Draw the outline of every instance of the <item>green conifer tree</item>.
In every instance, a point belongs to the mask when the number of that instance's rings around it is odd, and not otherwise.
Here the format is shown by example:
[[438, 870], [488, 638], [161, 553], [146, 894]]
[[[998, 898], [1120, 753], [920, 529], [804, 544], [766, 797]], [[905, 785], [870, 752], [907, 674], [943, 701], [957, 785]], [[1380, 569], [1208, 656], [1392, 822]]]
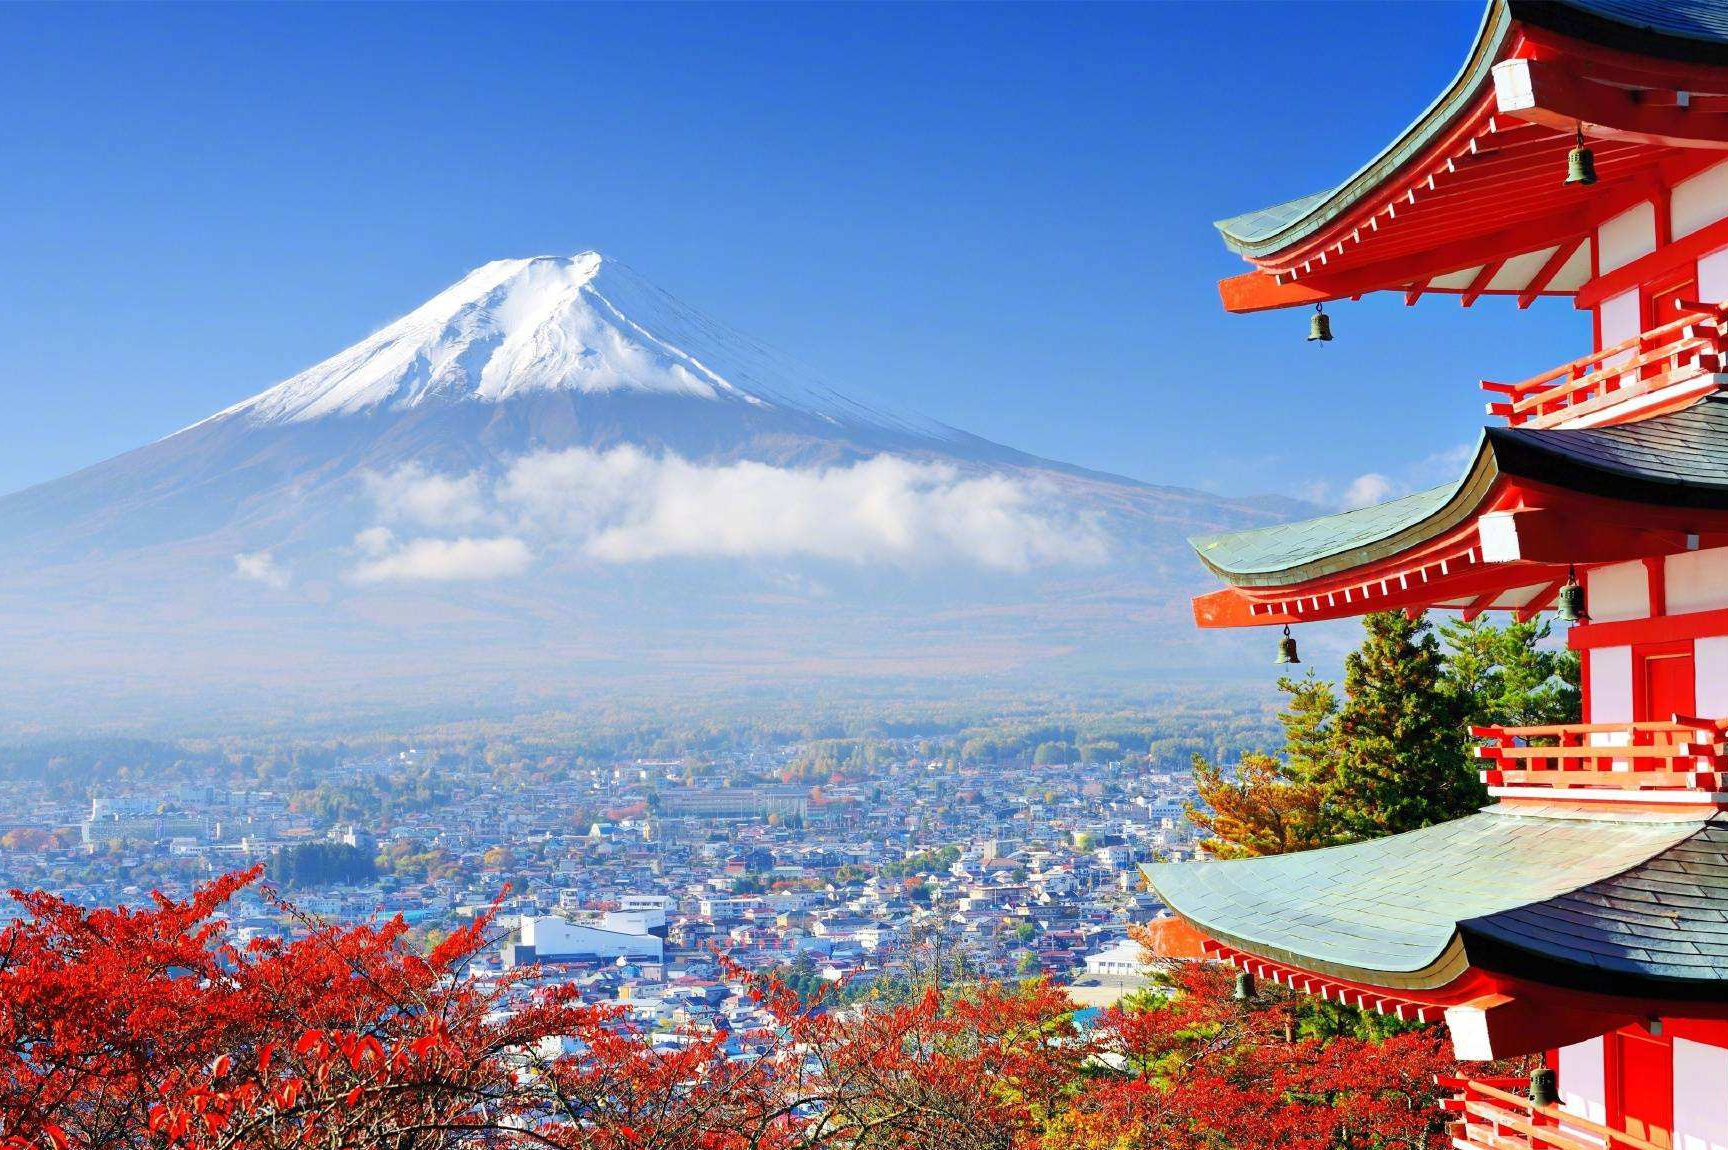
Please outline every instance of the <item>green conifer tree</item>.
[[1345, 659], [1345, 700], [1336, 719], [1337, 773], [1329, 788], [1328, 811], [1346, 836], [1367, 838], [1417, 829], [1472, 812], [1487, 800], [1473, 763], [1467, 756], [1463, 714], [1447, 683], [1440, 644], [1425, 617], [1410, 619], [1401, 612], [1381, 612], [1364, 616], [1365, 642]]
[[1337, 771], [1337, 751], [1334, 726], [1340, 708], [1334, 684], [1319, 679], [1311, 671], [1299, 679], [1281, 677], [1277, 686], [1288, 698], [1285, 709], [1277, 716], [1285, 732], [1285, 745], [1283, 751], [1283, 774], [1293, 781], [1323, 787], [1331, 786]]
[[1466, 725], [1539, 725], [1578, 722], [1581, 711], [1578, 653], [1545, 645], [1551, 631], [1547, 620], [1537, 619], [1498, 626], [1481, 617], [1469, 622], [1454, 619], [1441, 623], [1440, 631], [1446, 647], [1445, 685]]

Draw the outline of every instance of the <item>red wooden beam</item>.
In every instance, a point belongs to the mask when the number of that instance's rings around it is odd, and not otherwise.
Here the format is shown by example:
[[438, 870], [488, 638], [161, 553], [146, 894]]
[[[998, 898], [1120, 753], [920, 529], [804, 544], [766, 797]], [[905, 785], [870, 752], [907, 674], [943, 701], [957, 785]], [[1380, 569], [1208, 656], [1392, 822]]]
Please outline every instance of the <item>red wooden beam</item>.
[[1728, 608], [1682, 614], [1622, 621], [1572, 625], [1568, 633], [1568, 646], [1577, 651], [1607, 646], [1620, 646], [1635, 643], [1669, 643], [1728, 633]]
[[1728, 218], [1705, 226], [1657, 250], [1601, 275], [1581, 286], [1576, 295], [1576, 306], [1580, 308], [1594, 307], [1605, 299], [1664, 276], [1728, 244]]
[[1562, 146], [1532, 156], [1527, 167], [1510, 170], [1496, 179], [1453, 186], [1460, 177], [1450, 176], [1430, 191], [1426, 182], [1397, 191], [1392, 202], [1345, 236], [1343, 244], [1281, 253], [1275, 266], [1304, 276], [1342, 272], [1366, 257], [1377, 262], [1412, 237], [1442, 224], [1461, 228], [1460, 235], [1476, 233], [1489, 224], [1510, 225], [1516, 215], [1528, 213], [1531, 219], [1545, 217], [1574, 204], [1598, 203], [1610, 195], [1618, 200], [1631, 181], [1647, 180], [1651, 196], [1665, 182], [1670, 183], [1720, 158], [1720, 153], [1699, 149], [1677, 149], [1638, 144], [1597, 145], [1598, 187], [1567, 187], [1560, 181], [1565, 169]]
[[1471, 307], [1486, 289], [1488, 285], [1506, 262], [1506, 257], [1485, 263], [1460, 297], [1461, 305], [1466, 308]]
[[[1433, 196], [1404, 208], [1364, 246], [1376, 263], [1453, 244], [1478, 233], [1490, 220], [1505, 229], [1527, 228], [1569, 206], [1595, 204], [1601, 209], [1592, 221], [1596, 224], [1643, 199], [1658, 198], [1664, 188], [1722, 160], [1722, 153], [1697, 149], [1672, 149], [1637, 147], [1626, 153], [1631, 159], [1598, 161], [1599, 186], [1591, 188], [1555, 186], [1562, 164], [1548, 174], [1532, 173], [1505, 190], [1477, 190], [1461, 196]], [[1357, 266], [1358, 253], [1354, 252], [1324, 267], [1295, 265], [1297, 278], [1341, 274]], [[1508, 252], [1544, 247], [1548, 243], [1534, 243]]]
[[1588, 235], [1580, 235], [1571, 240], [1562, 241], [1551, 255], [1518, 295], [1517, 306], [1521, 309], [1527, 309], [1588, 239]]
[[[1438, 608], [1440, 603], [1488, 595], [1490, 603], [1511, 588], [1564, 578], [1564, 570], [1553, 565], [1516, 563], [1486, 564], [1449, 560], [1450, 573], [1419, 580], [1414, 562], [1402, 572], [1409, 587], [1400, 585], [1400, 573], [1387, 565], [1355, 570], [1347, 599], [1343, 583], [1330, 590], [1290, 590], [1288, 594], [1268, 593], [1265, 598], [1236, 587], [1227, 587], [1193, 598], [1192, 605], [1196, 626], [1206, 629], [1285, 625], [1355, 617], [1371, 612], [1411, 608], [1419, 611]], [[1383, 580], [1389, 588], [1383, 594], [1378, 588]]]
[[1675, 147], [1728, 148], [1728, 120], [1715, 116], [1690, 115], [1686, 109], [1640, 102], [1632, 90], [1583, 78], [1555, 62], [1521, 58], [1506, 60], [1494, 66], [1493, 73], [1497, 110], [1526, 121], [1565, 131], [1581, 124], [1588, 135]]
[[1647, 187], [1628, 185], [1583, 201], [1541, 219], [1517, 221], [1488, 232], [1440, 246], [1428, 245], [1408, 255], [1333, 273], [1316, 272], [1292, 282], [1278, 283], [1271, 269], [1252, 271], [1219, 281], [1220, 296], [1227, 311], [1244, 313], [1300, 306], [1346, 298], [1354, 294], [1399, 287], [1493, 260], [1554, 245], [1588, 232], [1600, 222], [1649, 197]]
[[1585, 69], [1594, 78], [1628, 87], [1647, 89], [1682, 89], [1694, 92], [1728, 92], [1728, 68], [1710, 64], [1693, 64], [1668, 58], [1658, 59], [1633, 50], [1611, 48], [1524, 23], [1519, 29], [1525, 43], [1518, 56], [1547, 59], [1563, 58], [1589, 66]]
[[1483, 614], [1486, 610], [1490, 609], [1501, 593], [1501, 589], [1496, 588], [1474, 598], [1468, 606], [1461, 611], [1461, 617], [1464, 622], [1472, 622]]
[[1527, 622], [1541, 612], [1552, 606], [1558, 595], [1562, 582], [1556, 581], [1534, 596], [1530, 601], [1514, 610], [1514, 619], [1518, 622]]

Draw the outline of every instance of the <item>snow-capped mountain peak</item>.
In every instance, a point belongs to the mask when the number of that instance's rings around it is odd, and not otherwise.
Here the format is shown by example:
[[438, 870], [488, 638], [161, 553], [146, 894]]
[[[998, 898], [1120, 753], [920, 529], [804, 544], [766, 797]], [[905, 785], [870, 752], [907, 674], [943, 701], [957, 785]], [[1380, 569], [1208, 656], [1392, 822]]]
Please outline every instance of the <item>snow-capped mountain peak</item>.
[[[496, 403], [538, 392], [563, 390], [588, 394], [631, 392], [789, 407], [843, 423], [906, 427], [907, 421], [852, 402], [816, 381], [812, 370], [686, 306], [616, 261], [590, 251], [567, 257], [546, 256], [493, 261], [474, 270], [414, 310], [346, 350], [216, 416], [242, 416], [255, 423], [294, 423], [379, 409], [403, 410], [435, 403], [472, 402]], [[939, 430], [925, 423], [917, 429], [926, 434]]]

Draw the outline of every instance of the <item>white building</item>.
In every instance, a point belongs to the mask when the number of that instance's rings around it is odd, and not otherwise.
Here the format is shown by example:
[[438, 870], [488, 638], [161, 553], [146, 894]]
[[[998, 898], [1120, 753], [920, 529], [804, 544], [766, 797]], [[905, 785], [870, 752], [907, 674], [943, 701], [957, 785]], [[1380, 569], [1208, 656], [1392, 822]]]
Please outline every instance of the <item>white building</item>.
[[1084, 963], [1088, 974], [1092, 976], [1117, 978], [1142, 976], [1144, 972], [1142, 949], [1139, 943], [1131, 939], [1123, 939], [1106, 949], [1085, 958]]
[[578, 923], [561, 916], [520, 916], [520, 945], [513, 948], [513, 964], [537, 961], [593, 961], [625, 958], [659, 962], [663, 959], [663, 940], [642, 926], [640, 913], [625, 914], [610, 912], [597, 923]]

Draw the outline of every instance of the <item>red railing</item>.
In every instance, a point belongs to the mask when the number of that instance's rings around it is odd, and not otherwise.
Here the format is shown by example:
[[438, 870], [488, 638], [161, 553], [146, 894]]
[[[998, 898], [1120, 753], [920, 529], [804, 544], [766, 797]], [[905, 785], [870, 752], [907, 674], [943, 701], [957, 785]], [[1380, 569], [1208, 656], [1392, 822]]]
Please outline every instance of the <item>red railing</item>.
[[1489, 764], [1480, 773], [1485, 784], [1496, 787], [1600, 788], [1627, 790], [1667, 789], [1721, 791], [1728, 771], [1728, 721], [1678, 716], [1669, 721], [1535, 726], [1471, 726], [1470, 735], [1483, 742], [1474, 753]]
[[1481, 380], [1482, 389], [1507, 397], [1487, 404], [1487, 413], [1505, 417], [1511, 425], [1543, 428], [1595, 415], [1600, 423], [1615, 422], [1612, 409], [1648, 397], [1643, 407], [1665, 408], [1670, 403], [1686, 402], [1714, 389], [1713, 374], [1723, 371], [1728, 358], [1728, 306], [1678, 300], [1679, 318], [1515, 384]]
[[1450, 1131], [1454, 1146], [1464, 1150], [1666, 1150], [1670, 1149], [1562, 1110], [1557, 1106], [1537, 1106], [1520, 1092], [1528, 1087], [1527, 1080], [1504, 1078], [1477, 1080], [1441, 1078], [1438, 1084], [1457, 1093], [1442, 1103], [1444, 1110], [1458, 1116]]

